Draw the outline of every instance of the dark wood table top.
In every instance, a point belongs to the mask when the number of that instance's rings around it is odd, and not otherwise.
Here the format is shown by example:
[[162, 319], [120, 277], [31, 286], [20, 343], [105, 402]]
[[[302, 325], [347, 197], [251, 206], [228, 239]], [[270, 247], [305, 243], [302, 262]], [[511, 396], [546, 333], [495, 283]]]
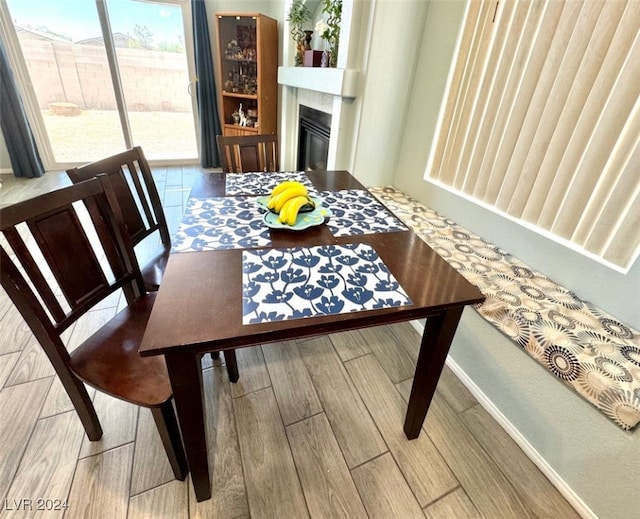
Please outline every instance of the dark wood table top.
[[[334, 315], [245, 325], [242, 318], [242, 249], [177, 253], [170, 257], [140, 351], [143, 356], [167, 353], [178, 348], [196, 353], [221, 350], [378, 325], [427, 317], [451, 308], [481, 302], [484, 298], [481, 293], [450, 266], [412, 231], [376, 233], [335, 238], [324, 224], [301, 232], [271, 229], [272, 247], [310, 246], [364, 242], [372, 246], [413, 301], [412, 305]], [[318, 191], [349, 189], [366, 189], [346, 171], [322, 172], [307, 173]], [[190, 196], [209, 197], [225, 196], [225, 173], [207, 173], [197, 177]]]

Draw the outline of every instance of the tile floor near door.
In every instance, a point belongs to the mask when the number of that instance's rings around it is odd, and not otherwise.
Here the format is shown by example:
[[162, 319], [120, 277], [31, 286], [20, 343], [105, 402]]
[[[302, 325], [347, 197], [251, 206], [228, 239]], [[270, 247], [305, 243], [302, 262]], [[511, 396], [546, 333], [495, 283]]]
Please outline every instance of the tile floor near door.
[[[401, 519], [412, 517], [449, 518], [563, 518], [578, 517], [575, 511], [446, 367], [419, 439], [407, 442], [402, 429], [413, 368], [419, 344], [419, 336], [409, 323], [238, 350], [240, 382], [230, 385], [224, 367], [212, 363], [208, 355], [203, 361], [213, 498], [197, 504], [189, 481], [174, 481], [148, 410], [96, 393], [94, 401], [105, 433], [100, 442], [89, 442], [47, 359], [4, 292], [0, 293], [0, 517], [135, 518], [279, 518], [326, 517]], [[176, 230], [195, 174], [200, 170], [194, 166], [153, 169], [171, 230]], [[1, 176], [0, 203], [5, 205], [69, 183], [65, 175], [51, 172], [33, 180]], [[110, 305], [99, 306], [69, 331], [70, 349], [115, 314], [120, 300], [113, 298]], [[36, 512], [36, 505], [61, 508], [56, 512]]]

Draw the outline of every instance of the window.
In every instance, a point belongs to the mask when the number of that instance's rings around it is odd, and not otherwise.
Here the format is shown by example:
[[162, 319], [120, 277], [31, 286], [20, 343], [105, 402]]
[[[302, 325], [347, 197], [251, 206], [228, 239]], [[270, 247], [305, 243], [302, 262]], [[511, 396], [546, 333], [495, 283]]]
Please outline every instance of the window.
[[604, 262], [619, 270], [627, 271], [640, 253], [640, 13], [635, 0], [610, 2], [581, 2], [553, 0], [532, 2], [494, 1], [469, 1], [438, 130], [427, 169], [428, 179], [519, 221]]
[[92, 161], [136, 145], [142, 146], [148, 159], [158, 161], [193, 161], [198, 157], [194, 104], [188, 89], [193, 72], [190, 40], [186, 37], [190, 32], [190, 13], [187, 0], [157, 0], [153, 2], [134, 0], [9, 0], [0, 4], [1, 34], [8, 45], [23, 92], [23, 98], [38, 140], [38, 146], [47, 169], [60, 168], [67, 165]]

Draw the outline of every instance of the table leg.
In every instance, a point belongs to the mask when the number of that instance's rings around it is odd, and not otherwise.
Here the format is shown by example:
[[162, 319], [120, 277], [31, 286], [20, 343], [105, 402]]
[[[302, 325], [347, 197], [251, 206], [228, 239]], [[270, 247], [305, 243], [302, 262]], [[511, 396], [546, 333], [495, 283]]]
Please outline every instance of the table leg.
[[238, 383], [239, 375], [235, 350], [228, 350], [224, 352], [225, 361], [229, 378], [232, 383]]
[[208, 500], [211, 496], [211, 487], [208, 462], [205, 420], [205, 409], [203, 395], [203, 381], [201, 367], [201, 355], [197, 355], [187, 352], [176, 352], [165, 355], [168, 372], [173, 392], [175, 407], [184, 445], [187, 461], [197, 501]]
[[422, 339], [404, 425], [404, 430], [408, 439], [414, 439], [418, 437], [429, 408], [433, 396], [464, 307], [451, 308], [438, 316], [427, 318], [426, 324]]

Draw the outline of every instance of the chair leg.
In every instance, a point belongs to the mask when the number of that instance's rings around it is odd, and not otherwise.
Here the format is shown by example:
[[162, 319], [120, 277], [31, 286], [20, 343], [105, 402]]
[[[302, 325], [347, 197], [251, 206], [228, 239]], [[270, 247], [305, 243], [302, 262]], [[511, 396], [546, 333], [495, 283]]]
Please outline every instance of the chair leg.
[[56, 370], [59, 378], [72, 402], [78, 416], [90, 441], [97, 441], [101, 439], [103, 431], [90, 397], [83, 382], [80, 380], [70, 371], [66, 367]]
[[188, 474], [188, 470], [186, 458], [173, 404], [173, 400], [171, 399], [161, 406], [151, 408], [152, 414], [170, 464], [175, 476], [179, 480], [184, 480]]
[[224, 352], [225, 362], [229, 378], [232, 383], [236, 383], [238, 381], [239, 377], [238, 369], [235, 350], [226, 350]]

